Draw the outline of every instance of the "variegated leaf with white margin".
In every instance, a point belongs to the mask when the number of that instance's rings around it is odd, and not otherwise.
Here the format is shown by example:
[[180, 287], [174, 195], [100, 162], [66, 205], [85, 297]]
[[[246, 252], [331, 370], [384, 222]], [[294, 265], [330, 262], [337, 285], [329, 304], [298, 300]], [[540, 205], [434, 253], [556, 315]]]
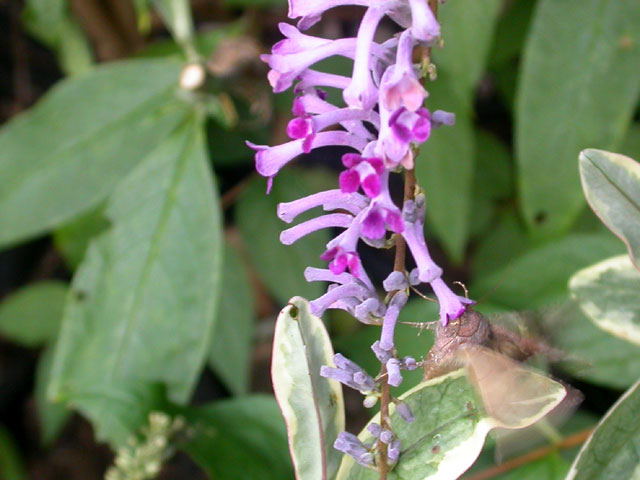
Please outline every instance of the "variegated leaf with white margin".
[[[523, 428], [539, 420], [557, 405], [565, 396], [564, 387], [554, 381], [518, 366], [522, 372], [529, 372], [546, 380], [548, 392], [555, 391], [555, 395], [548, 396], [548, 401], [540, 405], [538, 414], [531, 414], [527, 420], [512, 421], [506, 417], [494, 418], [488, 414], [482, 399], [484, 395], [475, 387], [471, 377], [483, 382], [481, 370], [467, 375], [463, 369], [421, 383], [400, 397], [410, 407], [416, 419], [411, 423], [405, 422], [397, 413], [394, 405], [390, 405], [390, 417], [394, 432], [402, 443], [400, 458], [393, 471], [395, 480], [455, 480], [472, 465], [481, 451], [489, 431], [498, 427]], [[350, 456], [345, 456], [339, 470], [337, 480], [373, 480], [378, 478], [378, 472], [359, 466]], [[374, 440], [366, 427], [358, 437], [365, 444], [371, 444]], [[379, 424], [379, 414], [370, 421]]]
[[565, 480], [599, 480], [622, 479], [637, 479], [640, 474], [640, 468], [638, 461], [640, 454], [640, 401], [640, 381], [638, 381], [623, 395], [602, 419], [577, 456]]
[[333, 364], [333, 350], [329, 336], [321, 320], [310, 313], [308, 301], [300, 297], [293, 297], [277, 318], [274, 336], [271, 374], [275, 395], [286, 422], [290, 452], [298, 480], [333, 478], [340, 462], [341, 454], [332, 447], [338, 435], [345, 427], [344, 406], [341, 383], [319, 376], [320, 366]]
[[588, 149], [581, 152], [579, 159], [580, 175], [584, 192], [589, 205], [608, 228], [625, 243], [636, 268], [640, 268], [640, 163], [626, 156], [601, 150]]
[[569, 285], [573, 297], [578, 301], [581, 308], [594, 323], [605, 331], [636, 344], [640, 344], [640, 273], [632, 264], [629, 256], [623, 255], [610, 258], [579, 271], [572, 276]]

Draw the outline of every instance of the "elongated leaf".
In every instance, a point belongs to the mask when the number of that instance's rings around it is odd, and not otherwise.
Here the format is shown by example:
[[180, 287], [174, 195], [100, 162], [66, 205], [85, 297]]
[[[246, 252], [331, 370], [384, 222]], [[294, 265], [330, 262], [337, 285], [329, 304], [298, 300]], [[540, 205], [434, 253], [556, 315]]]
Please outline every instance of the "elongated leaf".
[[576, 173], [575, 154], [586, 147], [612, 149], [622, 139], [640, 93], [640, 51], [637, 47], [640, 42], [640, 3], [635, 0], [586, 0], [578, 2], [567, 0], [543, 0], [538, 3], [525, 52], [518, 93], [516, 123], [516, 148], [522, 209], [527, 223], [537, 234], [545, 235], [568, 229], [585, 204]]
[[594, 149], [589, 149], [581, 152], [579, 160], [581, 179], [585, 195], [591, 207], [608, 228], [624, 242], [636, 267], [640, 269], [640, 164], [626, 156]]
[[638, 413], [640, 409], [640, 382], [636, 382], [616, 403], [603, 418], [589, 439], [584, 445], [567, 475], [567, 480], [625, 479], [637, 478], [638, 468], [638, 445], [640, 441], [640, 417]]
[[213, 341], [209, 357], [209, 364], [216, 373], [225, 383], [232, 392], [237, 395], [247, 393], [249, 382], [251, 347], [253, 338], [254, 308], [253, 293], [245, 267], [238, 251], [227, 242], [225, 248], [222, 275], [221, 295]]
[[640, 272], [635, 269], [627, 255], [623, 255], [605, 260], [580, 271], [573, 275], [570, 281], [570, 289], [573, 297], [577, 299], [583, 311], [601, 328], [606, 331], [636, 344], [640, 344]]
[[70, 402], [90, 416], [102, 437], [116, 443], [126, 438], [128, 422], [118, 418], [123, 413], [143, 422], [149, 409], [138, 402], [156, 398], [156, 384], [165, 384], [170, 400], [183, 404], [188, 399], [208, 353], [218, 293], [221, 256], [220, 218], [215, 188], [208, 164], [199, 121], [189, 121], [161, 144], [119, 185], [107, 207], [106, 214], [113, 224], [112, 229], [92, 242], [85, 260], [75, 275], [56, 352], [49, 394], [55, 399]]
[[503, 4], [502, 0], [476, 0], [472, 2], [458, 1], [446, 2], [438, 8], [438, 18], [442, 26], [442, 36], [444, 40], [444, 48], [433, 50], [433, 60], [439, 70], [446, 71], [454, 85], [454, 90], [460, 98], [472, 97], [476, 86], [486, 66], [487, 59], [499, 13]]
[[[462, 369], [420, 384], [400, 397], [412, 411], [415, 417], [413, 423], [408, 423], [401, 419], [396, 412], [395, 405], [391, 405], [390, 411], [391, 423], [395, 434], [402, 444], [400, 457], [393, 473], [398, 480], [455, 479], [470, 467], [481, 451], [487, 434], [491, 429], [505, 424], [488, 416], [481, 401]], [[372, 479], [378, 478], [377, 472], [367, 469], [356, 464], [352, 457], [345, 455], [337, 476], [337, 480]], [[558, 403], [561, 397], [552, 400], [526, 423], [529, 425], [539, 419]], [[365, 428], [358, 437], [365, 445], [375, 440]], [[550, 384], [556, 384], [564, 393], [564, 388], [552, 380], [546, 379]], [[379, 415], [375, 415], [371, 422], [379, 423]]]
[[0, 335], [29, 347], [36, 347], [55, 340], [58, 332], [68, 291], [67, 285], [62, 282], [46, 281], [33, 284], [20, 290], [6, 298], [0, 305]]
[[48, 46], [56, 51], [62, 69], [68, 74], [75, 74], [84, 72], [91, 68], [93, 61], [93, 56], [89, 42], [82, 28], [70, 13], [67, 0], [27, 0], [22, 14], [22, 18], [26, 28], [29, 32]]
[[[308, 266], [323, 266], [327, 264], [320, 259], [330, 238], [329, 232], [325, 230], [314, 233], [289, 246], [282, 245], [279, 240], [281, 230], [291, 227], [276, 217], [277, 203], [291, 201], [324, 189], [313, 184], [313, 177], [325, 178], [322, 174], [316, 171], [308, 172], [286, 168], [276, 177], [271, 193], [267, 196], [265, 192], [267, 182], [262, 178], [256, 178], [250, 182], [236, 206], [236, 220], [251, 261], [256, 269], [269, 292], [283, 304], [295, 294], [311, 299], [318, 297], [323, 293], [323, 286], [319, 282], [307, 283], [302, 272]], [[306, 214], [296, 218], [296, 223], [307, 220], [315, 215]], [[329, 188], [336, 188], [336, 182]]]
[[275, 400], [271, 397], [262, 394], [219, 401], [213, 404], [200, 407], [186, 407], [180, 411], [187, 420], [193, 435], [184, 448], [206, 471], [214, 479], [236, 480], [251, 479], [280, 480], [293, 478], [293, 473], [287, 449], [286, 429]]
[[332, 365], [333, 349], [328, 335], [321, 320], [310, 313], [308, 301], [296, 296], [281, 312], [278, 318], [274, 337], [271, 373], [275, 393], [287, 426], [290, 450], [296, 472], [296, 477], [300, 480], [310, 478], [327, 479], [332, 478], [338, 467], [341, 455], [332, 447], [339, 432], [345, 429], [344, 407], [341, 384], [319, 376], [321, 365]]
[[164, 20], [176, 41], [183, 44], [187, 42], [191, 42], [193, 38], [194, 30], [190, 2], [186, 0], [152, 0], [154, 4], [161, 14]]
[[75, 218], [70, 222], [57, 229], [53, 235], [54, 243], [57, 249], [62, 255], [69, 266], [75, 269], [81, 263], [85, 255], [91, 240], [109, 227], [109, 223], [104, 217], [104, 207], [99, 207], [83, 214]]
[[593, 234], [574, 234], [528, 251], [505, 267], [477, 281], [469, 290], [476, 299], [491, 291], [490, 301], [507, 307], [511, 310], [525, 310], [568, 300], [568, 289], [567, 284], [572, 273], [595, 262], [621, 253], [621, 245], [611, 235]]
[[470, 205], [472, 192], [475, 148], [470, 109], [470, 96], [461, 99], [455, 92], [449, 76], [442, 70], [436, 81], [428, 86], [430, 93], [427, 105], [431, 110], [439, 109], [456, 112], [456, 124], [452, 127], [443, 127], [433, 131], [429, 139], [421, 148], [415, 161], [416, 175], [419, 183], [424, 188], [427, 201], [427, 218], [450, 257], [457, 262], [462, 261], [467, 238], [469, 233]]
[[47, 398], [47, 390], [51, 375], [51, 371], [54, 351], [52, 347], [47, 347], [41, 355], [37, 366], [34, 392], [40, 427], [40, 436], [42, 444], [47, 446], [53, 443], [60, 432], [67, 422], [71, 415], [71, 410], [65, 405], [61, 403], [55, 403]]
[[605, 333], [599, 328], [585, 315], [577, 304], [570, 302], [543, 312], [542, 325], [545, 337], [556, 347], [567, 354], [567, 359], [559, 365], [561, 369], [576, 377], [594, 384], [619, 389], [627, 388], [637, 380], [640, 369], [640, 347], [629, 342]]
[[6, 246], [42, 233], [99, 204], [122, 178], [161, 140], [185, 117], [185, 105], [172, 97], [177, 83], [179, 64], [165, 59], [129, 61], [104, 65], [84, 74], [60, 82], [30, 111], [13, 119], [0, 129], [0, 246]]

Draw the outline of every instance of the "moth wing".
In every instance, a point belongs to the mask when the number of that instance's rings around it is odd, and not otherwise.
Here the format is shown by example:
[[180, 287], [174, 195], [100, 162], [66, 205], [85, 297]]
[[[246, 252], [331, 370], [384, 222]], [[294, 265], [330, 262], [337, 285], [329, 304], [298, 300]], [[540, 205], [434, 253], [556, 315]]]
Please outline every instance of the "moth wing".
[[481, 347], [473, 347], [467, 346], [459, 349], [460, 359], [466, 368], [470, 379], [478, 391], [488, 415], [493, 418], [497, 426], [510, 429], [518, 429], [527, 427], [538, 421], [562, 402], [567, 393], [564, 386], [542, 374], [525, 367], [503, 355]]

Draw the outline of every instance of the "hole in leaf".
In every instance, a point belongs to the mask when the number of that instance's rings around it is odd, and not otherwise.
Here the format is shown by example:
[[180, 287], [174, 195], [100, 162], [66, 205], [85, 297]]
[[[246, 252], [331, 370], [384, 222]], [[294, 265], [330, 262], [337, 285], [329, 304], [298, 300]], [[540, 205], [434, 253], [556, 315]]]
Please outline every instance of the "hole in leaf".
[[297, 319], [298, 315], [298, 309], [296, 306], [292, 305], [289, 313], [292, 318]]
[[544, 223], [546, 221], [547, 217], [547, 213], [542, 211], [536, 214], [534, 218], [535, 222], [539, 225]]

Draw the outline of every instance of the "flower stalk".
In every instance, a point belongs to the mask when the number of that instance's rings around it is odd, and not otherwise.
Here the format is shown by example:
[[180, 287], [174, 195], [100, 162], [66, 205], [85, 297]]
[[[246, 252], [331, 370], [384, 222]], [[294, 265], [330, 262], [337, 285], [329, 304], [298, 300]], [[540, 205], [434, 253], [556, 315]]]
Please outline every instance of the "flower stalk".
[[[337, 188], [279, 205], [278, 216], [289, 224], [301, 213], [320, 207], [327, 213], [283, 230], [280, 241], [288, 245], [319, 229], [341, 230], [318, 255], [328, 263], [326, 269], [308, 268], [305, 273], [306, 280], [329, 282], [328, 292], [310, 302], [312, 312], [319, 317], [328, 309], [344, 309], [364, 324], [381, 326], [381, 337], [371, 347], [381, 364], [380, 374], [374, 379], [351, 361], [338, 354], [334, 358], [334, 366], [323, 366], [320, 374], [359, 391], [365, 396], [364, 405], [371, 408], [380, 400], [381, 418], [375, 445], [365, 446], [345, 431], [336, 441], [335, 447], [369, 468], [375, 468], [383, 480], [398, 461], [402, 446], [393, 433], [389, 412], [391, 402], [395, 403], [402, 418], [410, 422], [413, 416], [408, 407], [391, 395], [391, 388], [402, 383], [402, 371], [417, 368], [417, 362], [412, 357], [400, 357], [394, 342], [395, 325], [413, 287], [423, 282], [430, 285], [440, 305], [440, 322], [444, 325], [462, 315], [471, 301], [454, 293], [442, 278], [443, 270], [431, 259], [424, 234], [425, 196], [417, 184], [414, 172], [415, 157], [420, 145], [429, 139], [433, 129], [455, 123], [454, 113], [429, 110], [424, 104], [429, 94], [422, 79], [424, 71], [432, 71], [430, 64], [431, 47], [439, 41], [440, 27], [437, 21], [437, 0], [289, 0], [289, 18], [299, 18], [298, 25], [279, 24], [285, 38], [274, 45], [272, 52], [261, 57], [270, 67], [268, 79], [276, 93], [292, 87], [297, 95], [292, 108], [293, 118], [286, 127], [290, 142], [275, 146], [248, 145], [256, 151], [256, 170], [268, 179], [267, 192], [280, 170], [297, 157], [326, 146], [337, 146], [348, 150], [341, 156], [344, 168], [337, 180]], [[319, 21], [327, 10], [344, 5], [367, 6], [355, 38], [324, 39], [302, 32]], [[394, 268], [382, 285], [386, 293], [383, 299], [369, 277], [358, 253], [361, 242], [379, 249], [395, 244]], [[334, 54], [353, 59], [352, 77], [321, 72], [310, 67]], [[386, 16], [397, 23], [400, 32], [381, 43], [375, 42], [377, 27]], [[404, 195], [400, 205], [394, 202], [389, 189], [390, 177], [398, 173], [404, 174]], [[324, 87], [341, 89], [344, 106], [329, 103]], [[417, 47], [427, 52], [420, 68], [414, 64], [413, 55]], [[406, 269], [407, 251], [413, 258], [417, 267], [409, 273]]]

